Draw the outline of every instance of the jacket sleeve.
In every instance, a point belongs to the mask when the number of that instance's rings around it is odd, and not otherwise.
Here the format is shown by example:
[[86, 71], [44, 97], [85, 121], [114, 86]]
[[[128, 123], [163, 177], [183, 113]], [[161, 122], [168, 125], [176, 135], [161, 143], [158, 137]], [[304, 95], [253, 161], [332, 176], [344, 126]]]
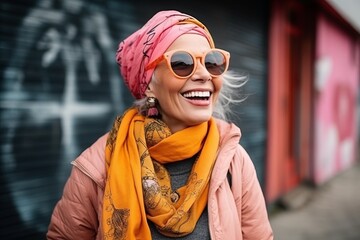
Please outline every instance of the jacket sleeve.
[[52, 214], [47, 234], [47, 239], [51, 240], [68, 239], [95, 239], [98, 228], [96, 197], [98, 189], [96, 184], [87, 176], [76, 167], [73, 166], [70, 176], [65, 185], [62, 197], [57, 203]]
[[273, 240], [273, 233], [268, 216], [266, 205], [264, 197], [256, 172], [255, 167], [253, 163], [248, 154], [243, 147], [240, 146], [240, 156], [242, 159], [242, 181], [241, 217], [243, 236], [243, 240], [251, 240], [255, 239], [264, 240]]

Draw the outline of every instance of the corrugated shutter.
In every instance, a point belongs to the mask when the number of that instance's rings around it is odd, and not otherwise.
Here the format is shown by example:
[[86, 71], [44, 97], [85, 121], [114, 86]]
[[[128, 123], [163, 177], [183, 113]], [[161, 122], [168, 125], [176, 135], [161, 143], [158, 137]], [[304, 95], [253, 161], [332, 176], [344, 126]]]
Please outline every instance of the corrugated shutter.
[[266, 129], [265, 123], [266, 111], [266, 34], [267, 4], [242, 3], [240, 7], [235, 7], [228, 1], [215, 5], [194, 2], [170, 3], [166, 1], [149, 2], [113, 1], [51, 0], [24, 0], [20, 1], [4, 0], [0, 3], [1, 32], [0, 37], [0, 64], [1, 72], [0, 105], [1, 160], [0, 165], [0, 239], [43, 239], [54, 206], [61, 195], [63, 186], [71, 168], [70, 162], [87, 147], [110, 128], [113, 118], [132, 102], [132, 98], [127, 92], [120, 78], [114, 57], [118, 42], [144, 23], [157, 10], [174, 8], [194, 15], [204, 22], [213, 33], [218, 46], [229, 50], [232, 54], [232, 68], [250, 73], [250, 81], [241, 91], [252, 95], [238, 108], [234, 109], [240, 116], [235, 120], [241, 128], [244, 136], [242, 142], [252, 156], [261, 179], [263, 173]]

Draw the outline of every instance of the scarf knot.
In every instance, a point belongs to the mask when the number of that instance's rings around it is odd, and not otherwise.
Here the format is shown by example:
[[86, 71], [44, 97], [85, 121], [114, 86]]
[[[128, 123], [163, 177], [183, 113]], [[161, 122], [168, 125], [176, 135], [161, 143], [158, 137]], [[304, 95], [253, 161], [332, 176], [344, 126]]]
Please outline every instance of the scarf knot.
[[161, 141], [162, 140], [170, 136], [171, 136], [171, 132], [167, 125], [162, 121], [160, 119], [146, 118], [145, 119], [144, 123], [144, 127], [146, 142], [148, 148], [149, 148], [155, 145]]

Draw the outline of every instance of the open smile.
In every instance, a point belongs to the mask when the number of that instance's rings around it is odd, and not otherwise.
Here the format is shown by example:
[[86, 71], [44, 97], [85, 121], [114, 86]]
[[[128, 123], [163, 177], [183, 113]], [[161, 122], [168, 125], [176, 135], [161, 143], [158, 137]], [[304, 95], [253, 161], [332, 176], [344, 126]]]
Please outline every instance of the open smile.
[[212, 93], [209, 91], [190, 91], [188, 92], [182, 93], [182, 96], [188, 99], [193, 100], [209, 100], [210, 97]]

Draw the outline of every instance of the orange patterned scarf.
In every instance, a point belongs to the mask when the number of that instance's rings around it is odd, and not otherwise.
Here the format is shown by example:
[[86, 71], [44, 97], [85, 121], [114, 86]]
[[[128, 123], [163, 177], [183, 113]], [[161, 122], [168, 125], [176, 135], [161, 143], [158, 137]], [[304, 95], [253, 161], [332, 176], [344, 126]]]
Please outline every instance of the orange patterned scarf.
[[[131, 108], [122, 116], [117, 118], [109, 135], [106, 147], [106, 158], [107, 178], [103, 202], [103, 223], [104, 239], [151, 239], [151, 235], [147, 220], [152, 221], [160, 232], [166, 236], [177, 237], [184, 236], [192, 232], [202, 212], [206, 206], [208, 193], [209, 181], [216, 156], [219, 142], [219, 136], [215, 121], [212, 117], [209, 121], [172, 134], [169, 129], [162, 121], [141, 116], [136, 109]], [[194, 164], [186, 185], [173, 190], [171, 186], [170, 176], [163, 164], [177, 160], [191, 157], [198, 153], [200, 153]]]

